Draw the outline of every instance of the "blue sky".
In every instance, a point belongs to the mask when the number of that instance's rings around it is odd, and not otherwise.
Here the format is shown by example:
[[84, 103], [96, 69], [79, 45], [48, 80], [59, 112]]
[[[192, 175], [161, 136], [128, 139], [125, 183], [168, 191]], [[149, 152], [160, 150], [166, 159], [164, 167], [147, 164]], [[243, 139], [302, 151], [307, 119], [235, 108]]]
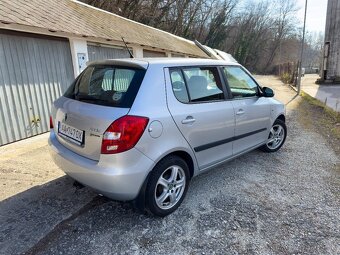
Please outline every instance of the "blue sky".
[[[327, 5], [328, 0], [308, 0], [307, 12], [306, 25], [306, 29], [311, 32], [324, 32], [325, 28], [326, 17]], [[298, 11], [298, 17], [301, 23], [301, 27], [303, 24], [304, 10], [305, 0], [297, 0], [297, 6], [302, 8]]]

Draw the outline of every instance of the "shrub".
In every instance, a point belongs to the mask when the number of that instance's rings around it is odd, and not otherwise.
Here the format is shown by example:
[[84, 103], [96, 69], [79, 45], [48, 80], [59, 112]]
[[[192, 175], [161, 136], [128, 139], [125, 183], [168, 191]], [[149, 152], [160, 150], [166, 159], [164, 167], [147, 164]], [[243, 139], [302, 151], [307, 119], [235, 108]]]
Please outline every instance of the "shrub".
[[291, 77], [292, 76], [288, 73], [287, 72], [283, 73], [280, 77], [280, 78], [282, 81], [283, 82], [286, 84], [290, 83]]

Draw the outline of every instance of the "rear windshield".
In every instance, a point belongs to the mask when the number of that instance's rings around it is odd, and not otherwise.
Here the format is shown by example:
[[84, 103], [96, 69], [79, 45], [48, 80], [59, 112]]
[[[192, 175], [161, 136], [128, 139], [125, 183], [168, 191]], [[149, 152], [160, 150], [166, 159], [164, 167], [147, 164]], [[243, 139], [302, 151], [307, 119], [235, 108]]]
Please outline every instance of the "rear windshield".
[[78, 78], [68, 89], [63, 96], [73, 99], [89, 103], [109, 106], [129, 108], [131, 107], [145, 74], [145, 70], [141, 69], [136, 69], [128, 67], [106, 66], [90, 66], [84, 70], [82, 74]]

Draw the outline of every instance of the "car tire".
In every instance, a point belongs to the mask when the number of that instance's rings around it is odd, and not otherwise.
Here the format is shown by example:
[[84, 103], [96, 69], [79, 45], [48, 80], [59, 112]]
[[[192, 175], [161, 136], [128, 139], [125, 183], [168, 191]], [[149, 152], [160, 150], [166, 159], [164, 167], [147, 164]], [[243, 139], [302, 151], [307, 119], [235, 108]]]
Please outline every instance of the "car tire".
[[168, 215], [175, 211], [179, 207], [183, 200], [185, 196], [188, 189], [190, 178], [188, 165], [187, 165], [186, 161], [179, 157], [174, 155], [175, 156], [170, 156], [163, 159], [155, 166], [150, 175], [146, 189], [145, 194], [145, 200], [148, 211], [157, 216], [163, 217]]
[[265, 152], [275, 152], [279, 150], [285, 142], [287, 134], [287, 128], [285, 122], [279, 119], [276, 119], [270, 131], [266, 144], [263, 145], [260, 149]]

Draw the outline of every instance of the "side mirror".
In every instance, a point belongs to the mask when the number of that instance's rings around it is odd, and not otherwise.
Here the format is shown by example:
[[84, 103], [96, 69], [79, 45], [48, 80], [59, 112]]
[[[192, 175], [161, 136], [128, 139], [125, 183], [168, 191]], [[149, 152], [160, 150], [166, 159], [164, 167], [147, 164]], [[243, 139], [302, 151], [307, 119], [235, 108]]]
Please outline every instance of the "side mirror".
[[263, 96], [266, 97], [274, 97], [274, 92], [271, 88], [265, 87], [262, 88], [263, 94]]

